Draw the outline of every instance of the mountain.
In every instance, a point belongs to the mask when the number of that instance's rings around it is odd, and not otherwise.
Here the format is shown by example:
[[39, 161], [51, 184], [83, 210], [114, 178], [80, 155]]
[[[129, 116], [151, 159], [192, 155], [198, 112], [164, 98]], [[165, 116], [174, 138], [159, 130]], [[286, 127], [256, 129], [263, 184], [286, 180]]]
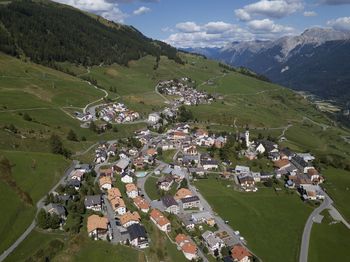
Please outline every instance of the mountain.
[[203, 54], [210, 58], [219, 60], [234, 66], [244, 66], [260, 74], [264, 75], [274, 82], [278, 83], [296, 90], [308, 91], [327, 99], [335, 99], [341, 102], [347, 101], [350, 97], [350, 78], [348, 74], [350, 70], [350, 63], [345, 63], [350, 60], [350, 33], [342, 32], [331, 29], [319, 28], [312, 28], [304, 31], [301, 35], [283, 37], [274, 41], [262, 41], [234, 42], [218, 50], [205, 49], [205, 52], [196, 51]]
[[162, 42], [150, 39], [146, 37], [132, 26], [123, 25], [108, 21], [100, 17], [88, 14], [72, 7], [48, 1], [32, 1], [14, 1], [0, 5], [0, 51], [19, 57], [23, 56], [28, 57], [35, 62], [50, 65], [55, 62], [62, 62], [67, 61], [90, 66], [102, 63], [107, 64], [117, 63], [126, 65], [131, 60], [138, 59], [146, 55], [158, 56], [162, 55], [181, 63], [181, 59], [178, 57], [176, 49]]

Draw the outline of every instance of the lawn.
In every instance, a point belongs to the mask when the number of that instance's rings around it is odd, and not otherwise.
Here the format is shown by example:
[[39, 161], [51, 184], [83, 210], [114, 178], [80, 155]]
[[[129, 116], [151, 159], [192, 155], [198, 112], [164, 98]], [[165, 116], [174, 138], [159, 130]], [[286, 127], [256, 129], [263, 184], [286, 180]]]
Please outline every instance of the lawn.
[[350, 211], [349, 207], [350, 195], [350, 172], [343, 170], [339, 169], [329, 168], [322, 173], [327, 179], [324, 186], [329, 194], [335, 202], [335, 206], [348, 222], [350, 222]]
[[40, 254], [40, 258], [42, 259], [44, 254], [48, 256], [50, 255], [49, 250], [51, 245], [54, 245], [56, 240], [63, 240], [64, 238], [63, 233], [44, 233], [37, 230], [33, 230], [29, 235], [16, 249], [5, 261], [8, 262], [28, 261], [30, 258], [34, 261], [39, 259], [36, 255]]
[[[35, 206], [36, 202], [46, 194], [59, 179], [63, 173], [70, 163], [61, 156], [43, 153], [33, 153], [13, 151], [0, 151], [0, 155], [4, 156], [9, 159], [13, 166], [12, 171], [12, 181], [16, 181], [19, 190], [15, 191], [14, 186], [9, 186], [0, 176], [0, 185], [2, 196], [0, 199], [0, 204], [2, 207], [2, 213], [7, 215], [0, 216], [0, 232], [1, 238], [0, 249], [0, 253], [13, 243], [25, 230], [33, 220], [36, 209]], [[22, 197], [27, 192], [31, 200], [26, 200]]]
[[225, 186], [230, 182], [217, 180], [213, 176], [208, 179], [198, 180], [195, 185], [209, 202], [213, 208], [223, 219], [228, 220], [234, 230], [239, 230], [248, 242], [248, 246], [253, 250], [258, 257], [265, 261], [294, 261], [298, 260], [300, 242], [305, 222], [312, 209], [301, 201], [295, 193], [291, 194], [284, 191], [277, 193], [270, 188], [262, 188], [256, 193], [243, 193], [237, 192]]
[[325, 212], [325, 216], [321, 224], [314, 223], [312, 228], [309, 251], [309, 256], [308, 258], [309, 262], [315, 262], [338, 261], [347, 261], [349, 257], [350, 243], [349, 241], [350, 237], [350, 230], [345, 227], [342, 223], [330, 224], [332, 220], [328, 212]]
[[169, 163], [173, 162], [173, 157], [176, 151], [178, 150], [175, 149], [171, 149], [173, 150], [167, 150], [163, 151], [161, 156], [159, 156], [160, 160], [165, 161], [163, 162]]
[[178, 184], [175, 181], [169, 191], [163, 191], [163, 194], [159, 194], [158, 187], [157, 189], [157, 184], [158, 178], [152, 176], [148, 176], [145, 183], [145, 189], [148, 196], [153, 200], [157, 200], [161, 198], [163, 196], [161, 195], [175, 195]]

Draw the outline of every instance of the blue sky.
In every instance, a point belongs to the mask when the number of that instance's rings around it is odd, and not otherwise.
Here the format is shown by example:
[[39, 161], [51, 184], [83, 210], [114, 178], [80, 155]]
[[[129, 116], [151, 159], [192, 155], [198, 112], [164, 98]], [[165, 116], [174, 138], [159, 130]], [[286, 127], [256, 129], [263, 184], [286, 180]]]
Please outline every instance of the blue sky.
[[98, 14], [110, 20], [134, 26], [147, 36], [167, 42], [177, 47], [223, 47], [227, 42], [259, 39], [263, 40], [276, 38], [286, 35], [293, 35], [298, 34], [310, 27], [331, 27], [337, 30], [350, 31], [350, 0], [55, 0], [59, 2], [68, 4], [78, 8]]

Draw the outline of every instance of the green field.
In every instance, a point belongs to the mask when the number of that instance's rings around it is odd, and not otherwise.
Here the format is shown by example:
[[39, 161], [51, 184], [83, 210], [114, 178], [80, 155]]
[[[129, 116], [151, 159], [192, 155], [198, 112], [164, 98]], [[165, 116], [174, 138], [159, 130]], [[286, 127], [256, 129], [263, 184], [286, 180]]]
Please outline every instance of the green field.
[[330, 224], [333, 221], [327, 211], [323, 213], [325, 216], [321, 224], [314, 223], [312, 229], [310, 241], [309, 254], [308, 260], [311, 262], [341, 261], [347, 261], [349, 256], [350, 244], [349, 240], [350, 238], [350, 230], [345, 227], [342, 223]]
[[227, 186], [230, 182], [218, 180], [218, 182], [213, 175], [208, 179], [198, 180], [195, 185], [209, 202], [213, 208], [224, 220], [228, 220], [230, 225], [235, 230], [239, 230], [241, 234], [248, 241], [248, 246], [252, 249], [254, 253], [264, 261], [295, 261], [298, 259], [300, 242], [303, 229], [308, 216], [312, 209], [301, 201], [296, 194], [290, 194], [283, 190], [277, 193], [270, 188], [262, 188], [256, 193], [243, 193], [237, 192]]
[[158, 192], [157, 184], [158, 178], [152, 176], [148, 176], [145, 183], [145, 190], [147, 194], [152, 200], [156, 200], [160, 199], [163, 195], [175, 195], [178, 184], [175, 181], [168, 192], [164, 191], [163, 191], [161, 195], [159, 190]]
[[349, 223], [350, 219], [350, 211], [349, 207], [350, 195], [350, 172], [333, 168], [330, 168], [324, 171], [323, 173], [327, 179], [324, 186], [327, 190], [327, 193], [331, 196], [335, 203], [335, 206], [343, 216]]
[[[36, 208], [35, 206], [37, 201], [46, 195], [48, 191], [52, 188], [63, 175], [65, 170], [68, 166], [69, 162], [60, 156], [44, 153], [32, 153], [12, 151], [0, 151], [0, 155], [8, 158], [13, 166], [11, 178], [15, 181], [20, 191], [15, 191], [13, 184], [11, 187], [0, 175], [0, 185], [2, 196], [0, 199], [0, 203], [3, 209], [3, 215], [0, 219], [0, 233], [1, 237], [0, 252], [6, 249], [30, 224], [34, 218]], [[22, 198], [24, 193], [28, 194], [31, 200]]]

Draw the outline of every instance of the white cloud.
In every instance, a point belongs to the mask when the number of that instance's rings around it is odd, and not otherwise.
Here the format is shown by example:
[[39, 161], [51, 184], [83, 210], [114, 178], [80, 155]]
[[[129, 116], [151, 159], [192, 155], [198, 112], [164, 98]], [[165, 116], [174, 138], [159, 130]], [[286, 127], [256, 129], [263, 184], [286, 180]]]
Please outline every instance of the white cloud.
[[150, 12], [151, 10], [150, 8], [143, 6], [140, 7], [132, 12], [134, 13], [132, 14], [136, 15], [140, 15]]
[[204, 25], [204, 30], [205, 28], [206, 33], [210, 34], [214, 34], [223, 33], [233, 29], [237, 28], [237, 26], [232, 24], [226, 23], [222, 21], [217, 21], [215, 22], [210, 22]]
[[312, 17], [317, 16], [317, 13], [313, 11], [306, 11], [302, 14], [306, 17]]
[[107, 0], [54, 0], [57, 2], [69, 5], [85, 11], [92, 12], [96, 14], [100, 15], [109, 20], [113, 20], [114, 21], [123, 23], [124, 19], [128, 17], [128, 14], [125, 13], [120, 10], [118, 4], [116, 3], [111, 2]]
[[328, 25], [332, 27], [336, 30], [343, 31], [350, 31], [350, 17], [341, 17], [336, 19], [328, 21], [327, 24]]
[[350, 4], [350, 0], [322, 0], [320, 1], [322, 4], [333, 5], [339, 5], [346, 4]]
[[291, 27], [277, 24], [273, 21], [269, 19], [263, 19], [261, 20], [253, 20], [249, 22], [247, 24], [250, 30], [255, 33], [259, 34], [263, 33], [280, 34], [290, 34], [296, 31], [295, 30], [295, 29]]
[[180, 32], [187, 33], [199, 32], [201, 30], [200, 26], [199, 26], [194, 22], [184, 22], [176, 24], [176, 27]]
[[247, 5], [240, 9], [235, 10], [235, 14], [237, 18], [243, 21], [247, 21], [252, 19], [252, 17], [257, 15], [269, 17], [274, 18], [281, 18], [287, 16], [303, 9], [304, 5], [302, 0], [260, 0], [260, 1]]

